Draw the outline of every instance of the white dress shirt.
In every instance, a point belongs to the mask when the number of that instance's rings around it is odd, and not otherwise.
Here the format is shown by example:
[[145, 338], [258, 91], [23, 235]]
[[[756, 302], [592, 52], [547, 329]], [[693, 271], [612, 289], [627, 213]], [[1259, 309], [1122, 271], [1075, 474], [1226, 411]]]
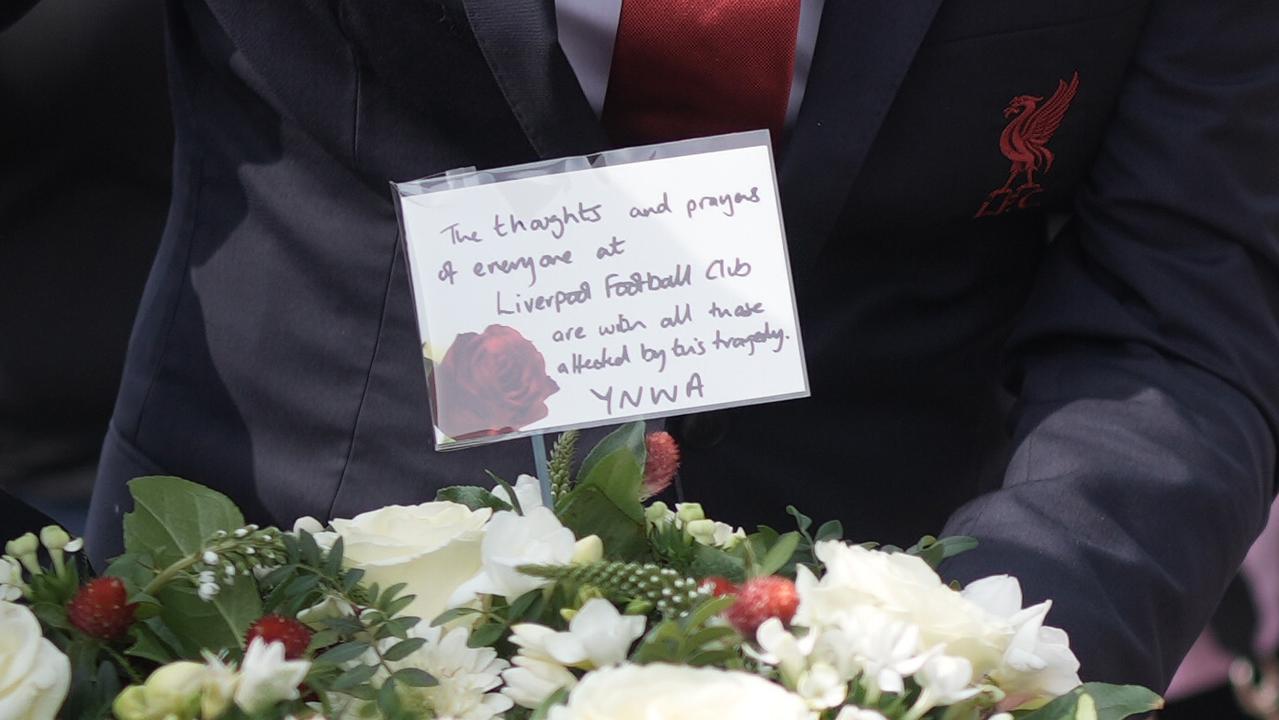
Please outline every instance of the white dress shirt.
[[[606, 95], [614, 46], [623, 0], [555, 0], [559, 42], [586, 96], [597, 116], [601, 115]], [[791, 126], [797, 116], [804, 94], [825, 0], [801, 0], [800, 15], [797, 32], [796, 54], [785, 124]]]

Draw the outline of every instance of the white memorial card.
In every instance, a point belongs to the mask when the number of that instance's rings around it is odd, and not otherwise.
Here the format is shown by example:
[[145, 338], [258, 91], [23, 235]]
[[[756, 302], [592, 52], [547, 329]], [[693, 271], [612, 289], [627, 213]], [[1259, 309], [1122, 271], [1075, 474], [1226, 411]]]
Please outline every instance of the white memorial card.
[[768, 134], [763, 131], [619, 151], [528, 166], [460, 174], [397, 185], [402, 225], [427, 372], [437, 449], [447, 449], [547, 432], [808, 396], [808, 386]]

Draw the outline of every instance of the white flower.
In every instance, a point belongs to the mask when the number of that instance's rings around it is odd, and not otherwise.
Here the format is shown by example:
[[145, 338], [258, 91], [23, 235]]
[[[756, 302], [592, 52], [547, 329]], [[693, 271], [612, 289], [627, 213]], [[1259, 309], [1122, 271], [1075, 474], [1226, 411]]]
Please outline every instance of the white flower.
[[698, 668], [657, 663], [648, 665], [621, 665], [588, 673], [570, 693], [567, 704], [551, 708], [549, 720], [703, 720], [723, 717], [738, 720], [808, 720], [809, 709], [803, 700], [780, 686], [754, 674], [706, 667]]
[[888, 720], [881, 713], [871, 710], [853, 707], [849, 706], [841, 709], [840, 713], [836, 716], [835, 720]]
[[546, 660], [520, 653], [512, 661], [514, 666], [503, 671], [501, 675], [505, 685], [501, 691], [520, 706], [531, 709], [536, 709], [550, 696], [557, 691], [564, 688], [570, 689], [576, 685], [577, 679], [575, 675], [562, 665], [551, 660]]
[[0, 556], [0, 601], [13, 601], [21, 598], [24, 594], [26, 586], [22, 578], [22, 568], [20, 563], [10, 555]]
[[1010, 696], [1020, 695], [1033, 699], [1057, 697], [1082, 684], [1078, 672], [1081, 665], [1069, 647], [1069, 637], [1062, 629], [1042, 625], [1052, 602], [1045, 602], [1022, 611], [1012, 618], [1016, 629], [1005, 653], [1002, 665], [991, 673], [991, 679]]
[[973, 671], [971, 663], [966, 658], [935, 654], [924, 663], [922, 670], [914, 677], [923, 689], [912, 710], [919, 708], [927, 709], [954, 704], [973, 697], [980, 693], [981, 689], [972, 685]]
[[687, 523], [684, 529], [699, 544], [727, 549], [731, 549], [745, 538], [745, 531], [741, 528], [735, 528], [725, 523], [707, 519], [699, 519]]
[[757, 642], [763, 652], [759, 654], [747, 645], [744, 650], [761, 662], [778, 667], [784, 680], [793, 687], [800, 675], [807, 667], [809, 655], [813, 652], [818, 633], [809, 632], [800, 639], [785, 629], [780, 619], [770, 618], [760, 625], [757, 631]]
[[221, 716], [234, 700], [235, 693], [240, 681], [240, 676], [233, 667], [228, 665], [206, 650], [204, 654], [205, 661], [200, 704], [202, 718], [216, 718]]
[[42, 636], [40, 625], [33, 613], [26, 606], [0, 601], [0, 720], [50, 720], [56, 716], [67, 694], [70, 681], [70, 662], [54, 645]]
[[591, 669], [619, 663], [625, 660], [634, 641], [644, 633], [646, 622], [644, 616], [622, 615], [610, 601], [594, 597], [585, 603], [569, 622], [569, 631], [553, 633], [545, 638], [543, 646], [550, 657], [563, 665]]
[[964, 657], [971, 662], [977, 675], [985, 674], [998, 665], [1012, 631], [1007, 622], [994, 616], [943, 583], [935, 571], [920, 558], [903, 553], [889, 553], [833, 541], [818, 543], [815, 552], [828, 570], [820, 581], [803, 567], [799, 568], [796, 584], [801, 601], [793, 623], [804, 626], [817, 627], [855, 623], [859, 608], [870, 606], [886, 614], [889, 618], [918, 627], [918, 645], [921, 650], [941, 645], [947, 654]]
[[520, 648], [513, 661], [515, 666], [502, 674], [507, 687], [502, 691], [523, 707], [535, 708], [557, 689], [574, 687], [577, 678], [566, 667], [591, 669], [624, 662], [633, 642], [643, 634], [646, 622], [643, 616], [622, 615], [611, 602], [595, 597], [585, 603], [571, 620], [567, 631], [559, 632], [545, 626], [529, 623], [512, 626], [511, 642]]
[[281, 701], [299, 698], [298, 687], [310, 669], [310, 662], [301, 660], [285, 660], [285, 646], [279, 642], [266, 643], [260, 638], [254, 638], [246, 650], [240, 668], [240, 678], [234, 694], [234, 702], [247, 713], [252, 714], [262, 711]]
[[419, 617], [428, 623], [448, 607], [447, 600], [459, 585], [480, 570], [480, 549], [485, 525], [492, 511], [485, 509], [472, 511], [462, 504], [440, 501], [411, 506], [390, 506], [358, 515], [350, 520], [336, 519], [332, 521], [333, 530], [343, 539], [345, 564], [364, 570], [363, 583], [377, 583], [384, 588], [400, 583], [408, 583], [405, 593], [415, 595], [415, 600], [403, 611], [406, 615]]
[[815, 710], [822, 710], [838, 706], [846, 700], [848, 695], [847, 682], [835, 668], [825, 663], [816, 663], [800, 675], [795, 686], [795, 692], [806, 701], [809, 707]]
[[332, 596], [326, 596], [324, 599], [314, 605], [299, 612], [296, 617], [298, 621], [308, 625], [317, 630], [322, 629], [324, 620], [354, 615], [354, 610], [350, 603]]
[[304, 532], [310, 534], [320, 549], [327, 553], [338, 537], [338, 533], [326, 529], [322, 522], [311, 516], [304, 516], [294, 521], [293, 530], [294, 535]]
[[532, 564], [563, 565], [570, 561], [574, 552], [575, 539], [572, 532], [562, 525], [551, 509], [539, 506], [527, 511], [523, 516], [511, 511], [497, 512], [490, 521], [483, 538], [480, 551], [481, 568], [455, 591], [449, 601], [452, 606], [462, 605], [472, 601], [479, 594], [496, 595], [512, 600], [527, 592], [551, 584], [550, 580], [527, 575], [517, 570], [520, 566]]
[[919, 628], [913, 624], [895, 619], [889, 614], [873, 606], [862, 606], [845, 616], [837, 631], [825, 630], [822, 634], [822, 645], [825, 655], [836, 657], [840, 667], [850, 674], [860, 670], [864, 675], [863, 682], [876, 691], [900, 693], [904, 691], [904, 679], [919, 671], [928, 657], [921, 649]]
[[390, 663], [393, 669], [415, 668], [425, 671], [435, 678], [439, 684], [428, 688], [410, 688], [401, 686], [400, 694], [407, 706], [420, 712], [429, 709], [437, 717], [455, 718], [459, 720], [491, 720], [512, 707], [513, 703], [507, 696], [491, 691], [501, 685], [500, 673], [509, 666], [491, 647], [468, 648], [469, 629], [462, 627], [447, 629], [429, 626], [424, 621], [409, 631], [410, 636], [426, 639], [426, 644], [402, 660]]
[[[520, 509], [526, 514], [534, 508], [544, 506], [540, 482], [537, 478], [526, 474], [520, 474], [514, 486], [515, 496], [519, 503]], [[492, 491], [494, 496], [510, 505], [515, 505], [505, 487], [497, 486]]]
[[602, 560], [604, 553], [602, 540], [597, 535], [591, 534], [575, 542], [573, 556], [569, 559], [572, 564], [582, 565], [589, 564]]

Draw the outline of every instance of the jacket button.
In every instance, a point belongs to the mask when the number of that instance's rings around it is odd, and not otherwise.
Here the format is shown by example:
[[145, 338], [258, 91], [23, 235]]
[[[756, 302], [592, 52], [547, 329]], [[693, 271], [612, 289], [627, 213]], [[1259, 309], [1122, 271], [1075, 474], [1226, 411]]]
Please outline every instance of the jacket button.
[[669, 430], [683, 449], [703, 449], [712, 447], [723, 441], [729, 430], [729, 416], [725, 410], [712, 412], [700, 413], [672, 418], [668, 423]]

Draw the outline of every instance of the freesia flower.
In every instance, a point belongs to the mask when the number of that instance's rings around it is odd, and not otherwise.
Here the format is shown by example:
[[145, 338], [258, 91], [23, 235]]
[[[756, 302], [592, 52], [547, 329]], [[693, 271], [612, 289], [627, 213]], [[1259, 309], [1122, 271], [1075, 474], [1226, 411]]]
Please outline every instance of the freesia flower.
[[519, 571], [520, 566], [535, 564], [563, 565], [569, 563], [574, 554], [575, 539], [571, 530], [564, 527], [554, 513], [546, 507], [536, 506], [520, 515], [512, 511], [502, 511], [495, 514], [489, 523], [480, 546], [480, 569], [458, 587], [449, 600], [449, 606], [459, 606], [471, 602], [480, 594], [499, 596], [512, 600], [527, 592], [551, 584], [550, 580], [525, 574]]
[[310, 669], [310, 662], [303, 660], [286, 660], [284, 644], [279, 642], [266, 643], [260, 638], [254, 638], [246, 650], [240, 668], [240, 678], [234, 693], [234, 702], [245, 712], [251, 714], [263, 711], [280, 701], [297, 699], [299, 695], [298, 687]]

